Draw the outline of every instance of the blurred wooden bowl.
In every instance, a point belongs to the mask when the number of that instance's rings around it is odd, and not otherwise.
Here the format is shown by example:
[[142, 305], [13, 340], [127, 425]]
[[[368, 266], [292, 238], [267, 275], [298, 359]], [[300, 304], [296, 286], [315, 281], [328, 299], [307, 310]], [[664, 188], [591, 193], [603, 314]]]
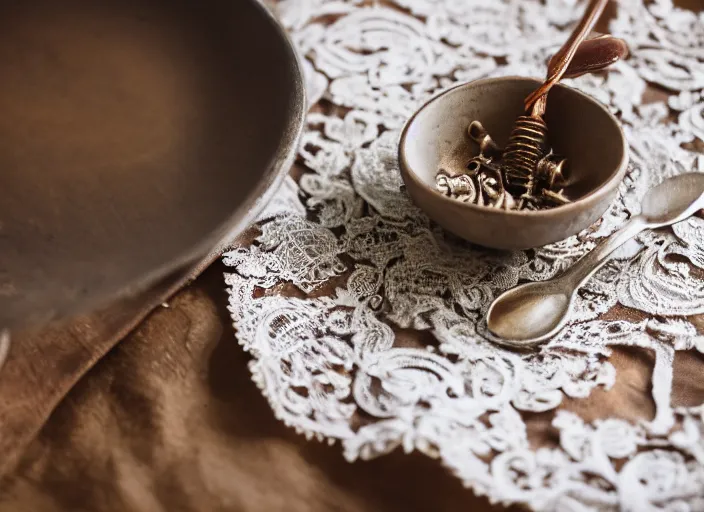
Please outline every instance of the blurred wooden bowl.
[[546, 119], [549, 129], [549, 140], [555, 152], [569, 159], [571, 184], [568, 194], [576, 199], [572, 203], [547, 210], [533, 211], [508, 211], [465, 203], [445, 196], [436, 190], [436, 175], [441, 168], [452, 175], [464, 172], [468, 161], [477, 151], [467, 132], [468, 125], [474, 120], [479, 120], [501, 147], [505, 146], [517, 117], [524, 114], [523, 99], [542, 82], [528, 78], [506, 77], [474, 81], [451, 89], [430, 100], [407, 123], [402, 134], [399, 151], [399, 159], [402, 177], [412, 199], [432, 219], [449, 231], [473, 243], [496, 249], [522, 249], [538, 247], [562, 240], [583, 230], [599, 219], [614, 199], [627, 167], [629, 149], [618, 121], [605, 107], [589, 96], [563, 85], [556, 86], [550, 92]]
[[32, 325], [96, 308], [117, 298], [136, 293], [171, 274], [197, 264], [243, 229], [261, 208], [291, 164], [303, 124], [305, 101], [301, 70], [289, 40], [270, 14], [255, 0], [0, 0], [0, 271], [0, 328]]

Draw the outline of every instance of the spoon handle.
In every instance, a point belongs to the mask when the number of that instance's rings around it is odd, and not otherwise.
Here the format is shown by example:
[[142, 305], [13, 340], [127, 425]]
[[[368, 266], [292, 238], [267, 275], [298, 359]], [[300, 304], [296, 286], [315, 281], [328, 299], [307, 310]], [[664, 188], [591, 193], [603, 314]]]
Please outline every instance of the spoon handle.
[[596, 247], [579, 260], [558, 278], [568, 283], [574, 290], [579, 287], [601, 267], [608, 262], [613, 252], [629, 240], [648, 227], [647, 221], [642, 216], [638, 215], [631, 218], [622, 228], [615, 232], [605, 239], [598, 243]]
[[574, 56], [579, 46], [587, 36], [603, 12], [609, 0], [591, 0], [582, 18], [568, 39], [550, 61], [547, 78], [543, 85], [533, 92], [526, 98], [525, 103], [526, 110], [528, 110], [538, 102], [537, 113], [542, 116], [545, 110], [545, 101], [547, 94], [552, 87], [561, 80]]

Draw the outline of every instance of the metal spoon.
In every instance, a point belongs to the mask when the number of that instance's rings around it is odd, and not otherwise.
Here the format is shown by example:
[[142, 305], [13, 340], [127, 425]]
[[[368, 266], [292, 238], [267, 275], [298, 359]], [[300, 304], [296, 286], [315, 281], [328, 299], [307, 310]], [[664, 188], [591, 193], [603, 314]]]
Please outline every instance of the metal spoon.
[[499, 338], [499, 342], [514, 348], [524, 349], [533, 347], [553, 336], [565, 326], [576, 292], [581, 285], [608, 261], [613, 252], [630, 239], [645, 229], [655, 229], [683, 221], [704, 207], [704, 173], [689, 173], [667, 179], [647, 193], [641, 202], [641, 213], [633, 217], [619, 230], [603, 241], [560, 276], [546, 281], [527, 283], [507, 291], [494, 300], [487, 313], [487, 324], [490, 332]]

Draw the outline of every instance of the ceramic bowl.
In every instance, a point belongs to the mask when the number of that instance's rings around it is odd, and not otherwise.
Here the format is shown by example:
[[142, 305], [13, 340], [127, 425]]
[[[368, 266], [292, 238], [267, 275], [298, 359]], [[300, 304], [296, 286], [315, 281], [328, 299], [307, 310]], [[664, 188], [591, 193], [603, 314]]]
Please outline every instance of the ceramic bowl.
[[218, 252], [253, 220], [291, 167], [307, 108], [302, 73], [295, 51], [283, 30], [259, 0], [25, 0], [0, 3], [0, 75], [2, 79], [0, 107], [0, 328], [20, 328], [87, 312], [151, 288], [175, 273], [185, 274], [218, 256]]
[[407, 123], [402, 133], [399, 151], [400, 170], [408, 192], [415, 203], [432, 219], [447, 230], [473, 243], [496, 249], [521, 249], [534, 248], [559, 241], [578, 233], [598, 220], [613, 200], [625, 173], [628, 161], [627, 144], [618, 120], [601, 104], [587, 95], [563, 85], [556, 86], [550, 91], [546, 120], [549, 130], [549, 141], [555, 152], [569, 159], [572, 203], [546, 210], [534, 211], [507, 211], [461, 202], [439, 193], [435, 187], [436, 174], [442, 169], [448, 174], [460, 174], [478, 150], [467, 134], [468, 125], [474, 120], [480, 121], [500, 146], [505, 146], [517, 117], [524, 114], [523, 99], [540, 85], [541, 81], [519, 77], [505, 77], [480, 80], [460, 85], [437, 96], [424, 105]]

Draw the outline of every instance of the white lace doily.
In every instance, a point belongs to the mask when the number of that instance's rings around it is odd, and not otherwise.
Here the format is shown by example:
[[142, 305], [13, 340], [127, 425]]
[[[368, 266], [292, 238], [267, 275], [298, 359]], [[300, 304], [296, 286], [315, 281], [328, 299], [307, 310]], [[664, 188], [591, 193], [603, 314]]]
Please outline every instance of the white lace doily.
[[[437, 457], [473, 490], [501, 503], [522, 503], [540, 511], [633, 510], [704, 510], [704, 408], [675, 408], [670, 404], [675, 350], [704, 350], [704, 338], [688, 318], [704, 313], [704, 220], [695, 217], [670, 229], [646, 233], [628, 246], [581, 291], [570, 326], [535, 354], [515, 354], [487, 341], [484, 316], [493, 297], [522, 280], [543, 280], [564, 269], [637, 211], [645, 190], [669, 175], [704, 169], [704, 157], [694, 149], [704, 138], [704, 14], [674, 7], [671, 0], [620, 0], [610, 30], [628, 41], [633, 55], [604, 75], [588, 75], [569, 83], [609, 105], [622, 121], [631, 149], [631, 165], [616, 202], [598, 225], [566, 241], [534, 251], [500, 253], [475, 248], [443, 232], [414, 207], [403, 190], [397, 164], [397, 142], [402, 124], [426, 99], [457, 82], [499, 75], [544, 76], [546, 60], [563, 43], [585, 5], [575, 0], [281, 0], [278, 11], [303, 56], [312, 108], [299, 156], [299, 169], [261, 220], [261, 233], [252, 246], [237, 248], [225, 255], [231, 311], [241, 344], [253, 356], [250, 371], [279, 419], [307, 435], [340, 441], [349, 460], [383, 455], [397, 447]], [[655, 353], [652, 393], [657, 412], [654, 420], [633, 424], [616, 418], [590, 423], [559, 407], [564, 397], [585, 398], [597, 387], [609, 388], [615, 381], [615, 368], [607, 359], [614, 345], [645, 347]], [[534, 448], [527, 434], [526, 414], [555, 410], [552, 426], [560, 437], [557, 446]], [[605, 319], [614, 307], [642, 312], [638, 321]], [[666, 91], [665, 100], [644, 105], [641, 98], [649, 85]]]

